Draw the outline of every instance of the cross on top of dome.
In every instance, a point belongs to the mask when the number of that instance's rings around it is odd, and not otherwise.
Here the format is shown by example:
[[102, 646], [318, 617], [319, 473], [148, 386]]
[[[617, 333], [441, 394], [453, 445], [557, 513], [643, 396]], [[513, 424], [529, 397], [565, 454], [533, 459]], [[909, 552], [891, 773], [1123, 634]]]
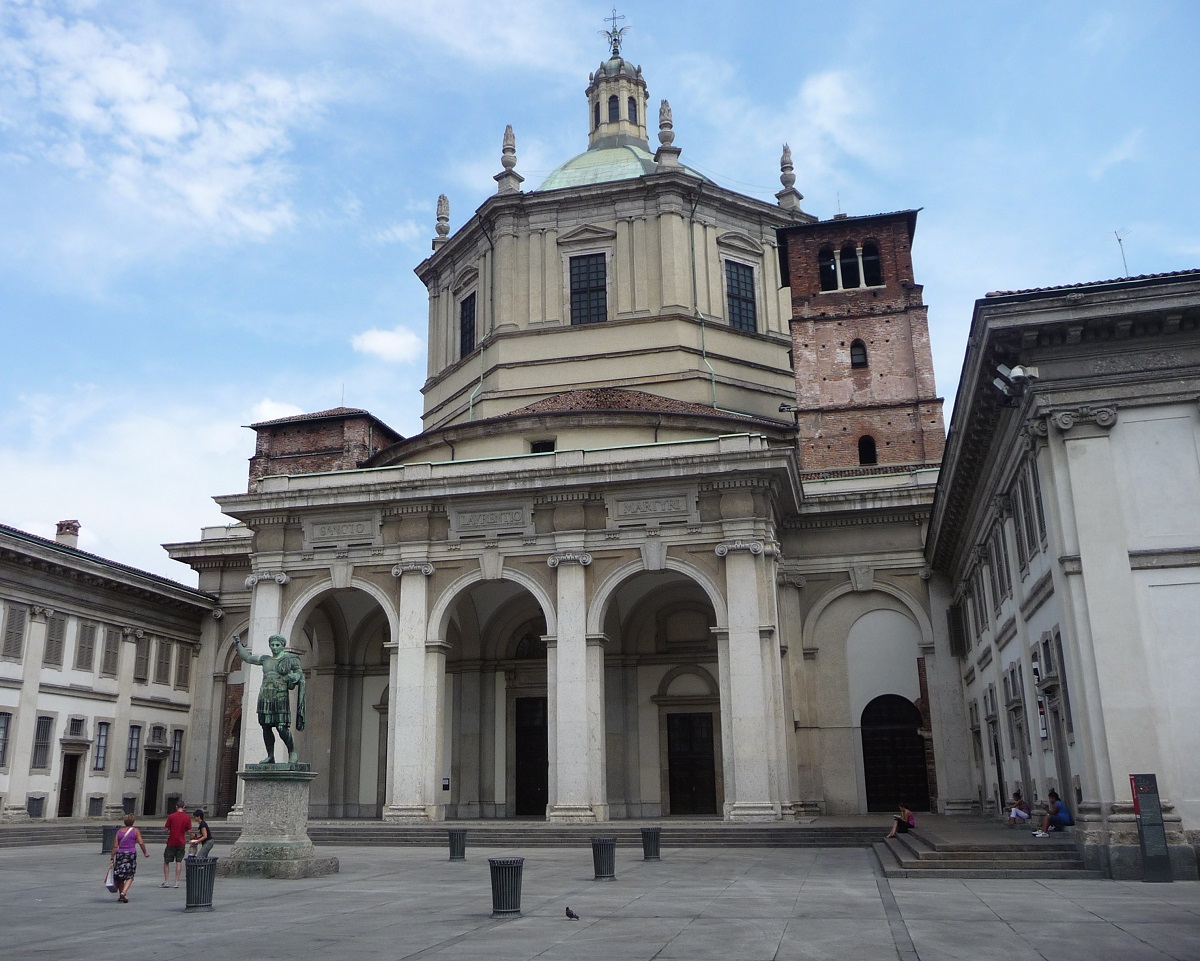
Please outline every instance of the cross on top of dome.
[[630, 28], [628, 27], [617, 27], [617, 22], [626, 18], [622, 15], [618, 15], [614, 6], [611, 16], [603, 19], [612, 24], [612, 29], [601, 31], [608, 39], [611, 47], [611, 54], [613, 58], [620, 58], [620, 47], [624, 33]]

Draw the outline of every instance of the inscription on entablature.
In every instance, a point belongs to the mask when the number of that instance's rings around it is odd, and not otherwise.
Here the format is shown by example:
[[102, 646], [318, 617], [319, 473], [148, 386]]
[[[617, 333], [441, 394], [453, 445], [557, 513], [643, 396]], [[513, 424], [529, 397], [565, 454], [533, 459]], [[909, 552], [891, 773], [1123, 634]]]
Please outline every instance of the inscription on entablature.
[[696, 508], [697, 498], [695, 491], [673, 491], [649, 495], [641, 494], [610, 495], [605, 498], [607, 507], [607, 525], [608, 529], [641, 526], [653, 528], [665, 524], [695, 524], [700, 522]]
[[305, 549], [320, 548], [338, 548], [343, 549], [353, 546], [380, 546], [381, 519], [377, 511], [368, 514], [307, 519], [303, 523]]
[[451, 539], [480, 537], [490, 542], [499, 536], [514, 535], [525, 537], [534, 537], [533, 512], [529, 504], [508, 504], [484, 505], [449, 509]]

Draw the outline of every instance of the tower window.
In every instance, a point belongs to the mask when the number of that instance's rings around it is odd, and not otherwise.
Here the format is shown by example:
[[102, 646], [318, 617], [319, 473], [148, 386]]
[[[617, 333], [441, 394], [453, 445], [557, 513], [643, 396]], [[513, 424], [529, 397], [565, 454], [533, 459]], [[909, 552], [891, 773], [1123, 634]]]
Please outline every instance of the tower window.
[[736, 329], [754, 332], [757, 328], [756, 319], [756, 303], [753, 267], [730, 260], [726, 260], [726, 276], [728, 317], [729, 325]]
[[550, 439], [530, 440], [530, 453], [535, 454], [550, 453], [555, 451], [556, 447], [556, 440], [552, 438]]
[[627, 103], [628, 121], [636, 126], [638, 123], [638, 111], [637, 102], [634, 97], [629, 97]]
[[833, 291], [839, 289], [838, 276], [833, 249], [829, 247], [823, 247], [820, 251], [818, 257], [820, 287], [821, 291]]
[[883, 282], [880, 255], [878, 245], [871, 242], [862, 244], [862, 269], [864, 286], [881, 286]]
[[460, 302], [460, 357], [465, 357], [474, 351], [476, 344], [476, 293], [472, 292]]
[[851, 343], [850, 352], [851, 364], [852, 368], [866, 368], [868, 365], [868, 357], [865, 343], [860, 339], [856, 339]]
[[570, 257], [570, 270], [571, 324], [576, 325], [607, 321], [606, 269], [606, 260], [604, 252]]
[[619, 122], [620, 118], [619, 111], [619, 98], [615, 95], [611, 95], [608, 101], [608, 121], [611, 123]]
[[598, 128], [600, 124], [600, 117], [601, 111], [600, 104], [598, 101], [593, 104], [593, 129]]
[[856, 246], [852, 243], [847, 243], [842, 248], [840, 254], [841, 285], [843, 289], [860, 287], [858, 255]]
[[865, 435], [859, 438], [858, 444], [860, 465], [873, 465], [877, 464], [877, 455], [875, 439], [869, 435]]

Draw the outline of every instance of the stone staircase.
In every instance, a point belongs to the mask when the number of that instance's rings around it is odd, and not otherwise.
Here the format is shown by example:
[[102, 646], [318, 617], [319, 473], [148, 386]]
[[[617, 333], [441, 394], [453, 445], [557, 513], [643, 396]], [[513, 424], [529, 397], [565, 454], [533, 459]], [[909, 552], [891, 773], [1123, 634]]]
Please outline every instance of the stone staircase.
[[1098, 879], [1104, 876], [1099, 872], [1086, 870], [1074, 843], [1064, 838], [1034, 839], [1026, 836], [1024, 840], [970, 841], [934, 840], [915, 832], [874, 842], [872, 846], [886, 878], [943, 878]]

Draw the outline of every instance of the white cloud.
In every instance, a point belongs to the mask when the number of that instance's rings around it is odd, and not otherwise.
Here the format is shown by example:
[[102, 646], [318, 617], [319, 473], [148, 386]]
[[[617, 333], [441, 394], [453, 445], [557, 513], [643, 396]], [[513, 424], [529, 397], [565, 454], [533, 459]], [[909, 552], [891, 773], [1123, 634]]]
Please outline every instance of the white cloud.
[[391, 244], [396, 243], [408, 245], [420, 240], [423, 234], [427, 231], [432, 238], [433, 232], [432, 227], [424, 228], [413, 220], [407, 220], [389, 224], [379, 228], [372, 232], [371, 239], [377, 243], [384, 244]]
[[1094, 180], [1100, 180], [1112, 167], [1138, 157], [1143, 132], [1139, 129], [1130, 132], [1122, 140], [1092, 162], [1088, 169], [1089, 176]]
[[371, 329], [352, 337], [352, 346], [355, 350], [378, 358], [391, 363], [408, 363], [418, 359], [424, 355], [424, 343], [420, 337], [406, 328], [399, 326], [391, 330]]
[[269, 398], [264, 398], [254, 405], [249, 423], [258, 423], [306, 413], [302, 407], [288, 402], [279, 402]]
[[173, 65], [171, 51], [160, 42], [133, 42], [112, 28], [82, 19], [46, 14], [40, 7], [28, 6], [9, 12], [0, 57], [0, 80], [9, 92], [0, 96], [0, 116], [11, 117], [17, 152], [35, 161], [40, 158], [107, 184], [124, 203], [148, 219], [225, 238], [262, 238], [293, 223], [294, 215], [288, 194], [289, 176], [283, 160], [291, 146], [291, 131], [317, 114], [330, 94], [325, 83], [311, 78], [292, 79], [261, 72], [213, 84], [194, 79]]

